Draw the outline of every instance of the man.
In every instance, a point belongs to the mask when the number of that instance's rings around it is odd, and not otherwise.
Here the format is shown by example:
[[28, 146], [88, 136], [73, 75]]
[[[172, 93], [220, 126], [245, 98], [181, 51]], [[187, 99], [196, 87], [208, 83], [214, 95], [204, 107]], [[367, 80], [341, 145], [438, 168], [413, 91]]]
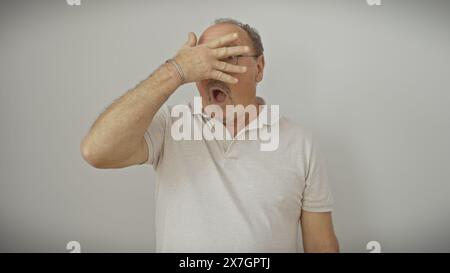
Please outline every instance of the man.
[[[263, 121], [259, 118], [268, 111], [263, 99], [256, 96], [256, 86], [262, 80], [265, 64], [261, 39], [256, 30], [233, 19], [220, 19], [205, 30], [198, 41], [194, 33], [189, 33], [188, 40], [173, 59], [163, 64], [151, 75], [111, 105], [96, 121], [81, 144], [82, 156], [93, 166], [99, 168], [120, 168], [143, 163], [151, 164], [157, 173], [156, 192], [156, 247], [158, 252], [297, 252], [297, 232], [300, 222], [305, 252], [339, 252], [338, 243], [333, 229], [331, 213], [332, 199], [325, 170], [316, 145], [309, 134], [286, 118], [271, 117], [270, 121]], [[210, 124], [217, 128], [222, 126], [231, 134], [231, 139], [198, 140], [174, 140], [172, 128], [177, 119], [171, 115], [173, 108], [163, 104], [181, 85], [194, 81], [201, 96], [203, 111], [195, 112], [193, 103], [189, 105], [195, 128]], [[259, 140], [238, 140], [237, 136], [255, 129], [279, 128], [279, 142], [276, 148], [270, 151], [260, 151]], [[252, 116], [238, 111], [230, 114], [226, 105], [258, 106], [257, 114]], [[224, 110], [222, 117], [208, 116], [204, 110], [212, 105]], [[257, 120], [259, 125], [252, 126]]]

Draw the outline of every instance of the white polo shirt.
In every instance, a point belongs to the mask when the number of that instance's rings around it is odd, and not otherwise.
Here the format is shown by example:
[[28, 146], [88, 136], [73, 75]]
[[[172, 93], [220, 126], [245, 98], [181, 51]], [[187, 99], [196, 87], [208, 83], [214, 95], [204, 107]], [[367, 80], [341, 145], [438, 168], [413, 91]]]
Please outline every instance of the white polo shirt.
[[[319, 154], [318, 148], [310, 133], [283, 117], [264, 121], [260, 120], [263, 112], [243, 130], [256, 130], [259, 126], [251, 126], [253, 122], [260, 121], [261, 126], [279, 126], [279, 147], [273, 151], [261, 151], [259, 140], [234, 140], [228, 141], [206, 140], [175, 140], [171, 134], [171, 126], [179, 117], [171, 117], [171, 106], [163, 105], [156, 115], [145, 133], [145, 138], [150, 151], [147, 163], [152, 165], [157, 175], [155, 190], [156, 210], [156, 252], [297, 252], [297, 233], [301, 211], [323, 212], [332, 211], [332, 199], [324, 163]], [[207, 119], [200, 113], [194, 113], [192, 101], [189, 106], [193, 127], [204, 128], [205, 122], [218, 122], [213, 119]]]

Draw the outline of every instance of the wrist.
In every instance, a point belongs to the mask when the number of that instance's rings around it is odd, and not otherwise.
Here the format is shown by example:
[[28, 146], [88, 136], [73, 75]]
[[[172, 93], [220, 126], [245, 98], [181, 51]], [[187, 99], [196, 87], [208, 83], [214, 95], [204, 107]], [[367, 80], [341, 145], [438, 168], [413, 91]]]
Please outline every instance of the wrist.
[[150, 90], [154, 94], [158, 93], [163, 96], [167, 98], [175, 92], [181, 84], [181, 82], [176, 70], [174, 70], [173, 66], [169, 63], [163, 63], [146, 79], [140, 84], [145, 90]]
[[182, 82], [179, 76], [177, 71], [175, 69], [172, 64], [166, 62], [162, 64], [159, 70], [161, 71], [159, 71], [168, 82], [168, 83], [171, 86], [163, 91], [168, 96], [172, 95], [182, 84]]
[[166, 64], [170, 72], [173, 77], [178, 79], [178, 85], [180, 86], [187, 82], [186, 81], [185, 74], [178, 62], [173, 58], [172, 59], [168, 59], [165, 64]]

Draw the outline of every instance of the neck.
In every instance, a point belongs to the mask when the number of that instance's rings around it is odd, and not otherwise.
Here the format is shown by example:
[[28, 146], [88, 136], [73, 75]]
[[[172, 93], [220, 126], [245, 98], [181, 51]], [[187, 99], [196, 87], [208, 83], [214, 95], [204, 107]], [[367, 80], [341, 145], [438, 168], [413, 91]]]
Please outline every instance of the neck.
[[236, 117], [234, 118], [234, 122], [230, 124], [227, 127], [227, 123], [226, 120], [222, 121], [227, 130], [233, 133], [233, 137], [236, 137], [237, 134], [251, 122], [255, 119], [259, 117], [260, 111], [260, 107], [263, 103], [263, 102], [260, 97], [255, 97], [254, 102], [248, 105], [254, 105], [256, 108], [256, 116], [253, 116], [244, 111], [244, 116], [240, 117]]

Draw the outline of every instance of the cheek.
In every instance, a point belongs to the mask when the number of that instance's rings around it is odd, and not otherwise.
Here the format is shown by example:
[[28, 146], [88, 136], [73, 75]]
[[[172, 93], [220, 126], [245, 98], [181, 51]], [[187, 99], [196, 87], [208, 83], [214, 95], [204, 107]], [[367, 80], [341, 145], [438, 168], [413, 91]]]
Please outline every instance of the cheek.
[[237, 84], [232, 87], [233, 94], [234, 96], [237, 100], [241, 100], [241, 99], [246, 101], [250, 98], [252, 98], [255, 94], [254, 92], [256, 83], [255, 82], [255, 78], [254, 71], [250, 70], [249, 69], [246, 73], [240, 74], [235, 74], [239, 81]]
[[254, 82], [255, 80], [255, 74], [256, 72], [254, 66], [251, 64], [247, 64], [247, 72], [241, 74], [241, 73], [234, 74], [233, 76], [237, 77], [239, 79], [239, 83], [243, 83], [250, 84]]
[[236, 85], [237, 89], [241, 88], [246, 89], [250, 87], [255, 84], [255, 79], [253, 71], [249, 70], [248, 72], [241, 74], [235, 74], [239, 81]]

